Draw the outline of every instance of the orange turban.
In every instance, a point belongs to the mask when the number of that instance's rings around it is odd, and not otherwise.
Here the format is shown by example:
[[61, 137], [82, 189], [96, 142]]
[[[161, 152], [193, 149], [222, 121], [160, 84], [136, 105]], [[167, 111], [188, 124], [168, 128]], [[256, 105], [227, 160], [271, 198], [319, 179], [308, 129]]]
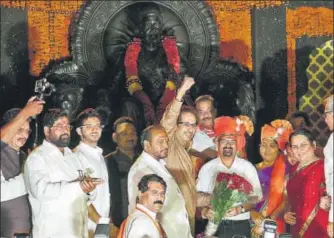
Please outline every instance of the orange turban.
[[294, 131], [293, 130], [291, 124], [286, 120], [275, 120], [270, 123], [270, 125], [267, 124], [262, 127], [261, 132], [261, 141], [268, 138], [273, 140], [276, 141], [281, 151], [285, 151], [285, 147], [288, 142], [290, 134]]
[[216, 118], [214, 122], [214, 127], [215, 135], [218, 139], [219, 136], [226, 135], [236, 136], [237, 140], [237, 149], [238, 153], [242, 153], [246, 143], [245, 136], [246, 131], [250, 136], [252, 134], [254, 129], [253, 124], [250, 119], [246, 116], [238, 116], [234, 118], [226, 116], [222, 116], [217, 118]]

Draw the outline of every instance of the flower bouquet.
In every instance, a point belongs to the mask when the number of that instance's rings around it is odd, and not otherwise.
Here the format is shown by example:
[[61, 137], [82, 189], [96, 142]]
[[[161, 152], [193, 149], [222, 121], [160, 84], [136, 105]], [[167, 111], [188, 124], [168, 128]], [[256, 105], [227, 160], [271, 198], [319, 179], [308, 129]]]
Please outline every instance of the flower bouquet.
[[213, 236], [216, 232], [221, 221], [229, 210], [234, 207], [236, 203], [242, 203], [247, 201], [248, 194], [252, 191], [252, 187], [250, 183], [246, 180], [238, 175], [234, 174], [218, 173], [216, 180], [216, 184], [212, 195], [211, 202], [212, 209], [214, 212], [214, 218], [208, 222], [204, 233], [200, 234], [197, 238]]

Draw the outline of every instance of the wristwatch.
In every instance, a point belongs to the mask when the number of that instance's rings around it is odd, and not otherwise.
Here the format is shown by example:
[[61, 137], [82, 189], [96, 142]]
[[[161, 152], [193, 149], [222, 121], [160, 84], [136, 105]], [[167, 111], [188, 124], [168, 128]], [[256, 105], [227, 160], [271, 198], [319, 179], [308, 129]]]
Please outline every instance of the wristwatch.
[[241, 213], [245, 213], [246, 211], [246, 210], [241, 204], [240, 208], [241, 206]]

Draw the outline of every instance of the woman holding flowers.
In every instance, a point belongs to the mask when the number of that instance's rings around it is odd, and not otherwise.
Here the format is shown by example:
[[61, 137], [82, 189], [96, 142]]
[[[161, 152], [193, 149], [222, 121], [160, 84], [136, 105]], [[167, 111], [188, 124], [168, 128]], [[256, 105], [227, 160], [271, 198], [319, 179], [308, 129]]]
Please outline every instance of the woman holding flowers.
[[284, 151], [290, 135], [292, 131], [292, 127], [288, 121], [284, 120], [275, 120], [269, 125], [263, 125], [261, 132], [260, 154], [263, 160], [263, 161], [255, 166], [257, 170], [263, 194], [263, 198], [262, 199], [251, 212], [252, 221], [255, 225], [252, 229], [252, 233], [253, 237], [260, 237], [263, 233], [262, 223], [264, 219], [267, 218], [275, 220], [277, 224], [277, 230], [280, 234], [285, 231], [285, 224], [282, 217], [280, 216], [283, 212], [284, 206], [283, 200], [285, 187], [285, 180], [288, 169], [288, 164]]
[[326, 189], [325, 186], [324, 161], [318, 158], [315, 154], [316, 145], [315, 140], [311, 132], [306, 129], [300, 129], [292, 134], [290, 137], [290, 141], [292, 152], [299, 162], [292, 169], [287, 186], [288, 199], [291, 207], [289, 212], [284, 215], [284, 219], [288, 224], [292, 225], [291, 228], [292, 237], [315, 238], [323, 238], [327, 237], [327, 228], [330, 203], [323, 203], [321, 198], [325, 193]]

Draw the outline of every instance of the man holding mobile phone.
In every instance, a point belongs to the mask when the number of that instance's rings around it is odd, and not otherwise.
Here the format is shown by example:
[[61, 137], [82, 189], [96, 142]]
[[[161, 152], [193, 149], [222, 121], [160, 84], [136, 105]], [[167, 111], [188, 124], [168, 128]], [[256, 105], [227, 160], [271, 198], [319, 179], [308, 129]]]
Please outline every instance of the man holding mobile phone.
[[105, 182], [96, 188], [96, 198], [89, 204], [88, 211], [88, 223], [89, 237], [93, 238], [96, 227], [101, 218], [109, 218], [110, 206], [110, 196], [108, 182], [108, 171], [102, 154], [103, 150], [97, 146], [99, 140], [101, 136], [103, 127], [101, 117], [96, 110], [89, 108], [79, 114], [76, 121], [76, 131], [80, 138], [80, 143], [73, 151], [81, 157], [90, 168], [90, 174], [86, 174], [92, 179], [101, 178]]

